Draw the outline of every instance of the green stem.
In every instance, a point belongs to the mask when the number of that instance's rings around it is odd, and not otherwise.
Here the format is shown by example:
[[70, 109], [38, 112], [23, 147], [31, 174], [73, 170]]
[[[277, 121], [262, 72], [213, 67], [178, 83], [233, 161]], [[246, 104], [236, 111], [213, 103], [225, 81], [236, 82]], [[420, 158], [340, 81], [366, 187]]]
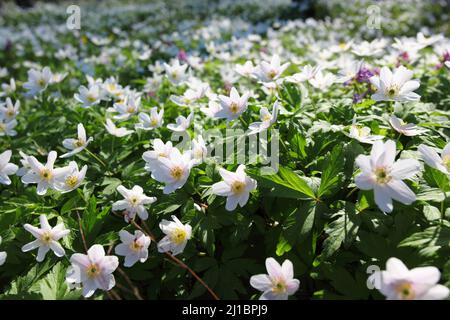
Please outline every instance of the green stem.
[[105, 162], [103, 161], [96, 155], [86, 148], [85, 147], [86, 152], [94, 158], [101, 164], [106, 168], [107, 166]]

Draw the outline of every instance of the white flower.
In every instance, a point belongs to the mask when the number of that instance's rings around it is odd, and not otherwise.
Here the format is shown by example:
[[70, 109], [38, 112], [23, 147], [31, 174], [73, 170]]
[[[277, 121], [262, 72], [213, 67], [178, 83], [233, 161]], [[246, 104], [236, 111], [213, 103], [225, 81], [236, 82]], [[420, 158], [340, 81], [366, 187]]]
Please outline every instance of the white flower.
[[[0, 252], [0, 266], [2, 266], [5, 262], [7, 257], [7, 253], [5, 252]], [[0, 236], [0, 244], [2, 243], [2, 239]]]
[[336, 81], [336, 76], [329, 72], [324, 74], [320, 69], [314, 76], [314, 77], [309, 79], [308, 82], [314, 87], [321, 90], [325, 90], [330, 86]]
[[66, 193], [71, 191], [77, 188], [83, 181], [85, 177], [87, 169], [87, 165], [84, 165], [80, 172], [76, 162], [72, 161], [68, 165], [69, 170], [63, 175], [58, 176], [55, 180], [54, 185], [55, 189], [62, 193]]
[[446, 67], [450, 69], [450, 61], [447, 61], [444, 63]]
[[139, 112], [141, 102], [141, 98], [136, 96], [132, 94], [130, 94], [123, 101], [114, 104], [114, 108], [110, 109], [112, 111], [119, 113], [118, 115], [114, 115], [113, 118], [117, 120], [127, 120], [131, 117]]
[[154, 170], [156, 165], [159, 163], [158, 160], [161, 157], [168, 158], [173, 148], [172, 143], [173, 142], [169, 141], [168, 142], [164, 144], [164, 142], [160, 139], [155, 139], [153, 142], [153, 150], [148, 151], [144, 152], [142, 157], [146, 163], [145, 168], [145, 170], [152, 171]]
[[352, 45], [353, 50], [352, 51], [355, 55], [362, 56], [370, 57], [371, 56], [376, 56], [383, 52], [383, 48], [387, 45], [387, 41], [384, 39], [374, 39], [374, 40], [370, 42], [366, 41], [361, 42], [360, 44], [356, 44], [356, 43]]
[[164, 110], [162, 109], [158, 112], [157, 107], [152, 107], [150, 111], [150, 116], [146, 113], [141, 112], [140, 114], [139, 112], [139, 117], [140, 123], [136, 124], [135, 127], [136, 129], [151, 130], [162, 126], [163, 122], [163, 118]]
[[140, 186], [136, 185], [130, 190], [121, 185], [117, 187], [117, 191], [126, 199], [117, 201], [113, 204], [112, 209], [114, 211], [120, 211], [127, 210], [127, 215], [125, 219], [127, 222], [135, 217], [136, 213], [142, 220], [146, 220], [148, 217], [148, 213], [144, 205], [147, 205], [153, 203], [157, 200], [155, 197], [149, 197], [144, 194], [143, 190]]
[[291, 63], [286, 63], [282, 65], [280, 63], [280, 58], [278, 55], [274, 55], [270, 62], [262, 61], [255, 69], [253, 75], [263, 82], [271, 82], [279, 78], [289, 65]]
[[22, 167], [19, 168], [16, 174], [20, 177], [24, 176], [30, 169], [31, 167], [28, 162], [27, 157], [28, 159], [28, 155], [21, 151], [19, 151], [20, 156], [21, 154], [22, 159], [20, 160]]
[[1, 86], [3, 92], [0, 93], [0, 96], [7, 96], [13, 94], [16, 90], [17, 89], [15, 79], [11, 77], [9, 85], [8, 83], [3, 83]]
[[188, 76], [186, 73], [186, 70], [188, 66], [188, 64], [186, 64], [180, 65], [179, 60], [175, 60], [174, 64], [170, 65], [166, 63], [163, 64], [164, 66], [166, 76], [172, 84], [177, 85], [179, 85], [183, 83], [187, 80]]
[[381, 140], [385, 137], [384, 136], [378, 135], [370, 135], [371, 129], [368, 127], [362, 127], [357, 125], [356, 122], [356, 117], [353, 118], [351, 129], [350, 127], [349, 137], [353, 138], [363, 143], [372, 144], [376, 141]]
[[186, 152], [182, 154], [180, 152], [177, 148], [172, 148], [168, 157], [159, 156], [158, 161], [154, 163], [154, 166], [152, 172], [152, 178], [160, 182], [165, 183], [165, 186], [163, 190], [163, 194], [168, 194], [184, 186], [189, 176], [191, 168], [195, 164], [195, 160], [191, 159], [191, 152]]
[[219, 173], [224, 181], [219, 182], [212, 185], [212, 192], [217, 195], [227, 197], [226, 206], [226, 210], [231, 211], [235, 210], [238, 204], [242, 207], [248, 202], [250, 192], [256, 189], [258, 183], [253, 179], [247, 176], [245, 172], [245, 165], [240, 165], [235, 172], [231, 172], [226, 170], [222, 168], [219, 169]]
[[63, 140], [63, 144], [65, 148], [66, 148], [72, 151], [67, 153], [60, 156], [60, 158], [67, 158], [72, 156], [84, 150], [93, 139], [94, 138], [90, 137], [87, 140], [86, 133], [84, 126], [80, 123], [77, 127], [78, 135], [77, 139], [70, 138], [68, 139]]
[[421, 97], [413, 91], [420, 87], [420, 83], [416, 80], [411, 80], [414, 72], [407, 70], [404, 66], [400, 66], [392, 73], [390, 69], [386, 67], [382, 68], [379, 76], [374, 76], [370, 78], [370, 82], [377, 88], [377, 92], [372, 95], [372, 99], [378, 101], [418, 101]]
[[28, 81], [22, 85], [23, 87], [28, 90], [27, 95], [31, 96], [35, 96], [36, 94], [41, 92], [45, 90], [50, 82], [52, 81], [53, 76], [51, 71], [48, 67], [44, 67], [42, 71], [37, 71], [39, 70], [32, 69], [28, 71]]
[[369, 277], [369, 281], [373, 283], [378, 290], [385, 296], [387, 300], [440, 300], [447, 299], [449, 295], [449, 289], [443, 285], [437, 284], [441, 276], [438, 268], [431, 266], [414, 268], [410, 270], [406, 267], [402, 261], [393, 257], [386, 261], [386, 271], [377, 271]]
[[167, 127], [170, 130], [176, 132], [183, 132], [187, 130], [190, 126], [192, 122], [194, 114], [192, 111], [187, 118], [181, 115], [176, 118], [176, 123], [174, 124], [168, 124]]
[[0, 119], [0, 137], [3, 136], [15, 136], [17, 135], [17, 131], [13, 129], [18, 125], [17, 120], [14, 119], [9, 121], [5, 121], [4, 119]]
[[68, 235], [71, 232], [67, 229], [65, 229], [63, 224], [59, 224], [52, 228], [49, 224], [46, 215], [39, 215], [41, 229], [26, 223], [23, 227], [37, 239], [21, 247], [23, 252], [27, 252], [38, 248], [38, 254], [36, 259], [39, 263], [43, 261], [47, 253], [50, 249], [54, 252], [57, 257], [61, 257], [65, 255], [65, 249], [57, 242], [62, 238]]
[[124, 266], [129, 267], [133, 266], [138, 260], [143, 263], [147, 260], [148, 256], [148, 248], [151, 242], [151, 239], [139, 230], [135, 231], [134, 235], [124, 230], [119, 231], [120, 240], [123, 242], [115, 247], [115, 253], [121, 256], [125, 256]]
[[54, 163], [57, 157], [57, 153], [55, 151], [51, 151], [48, 155], [47, 162], [45, 166], [40, 163], [34, 156], [27, 157], [28, 164], [30, 165], [30, 169], [22, 178], [22, 182], [26, 184], [35, 183], [37, 184], [37, 191], [38, 195], [44, 195], [47, 191], [48, 188], [53, 188], [54, 183], [55, 179], [65, 175], [69, 171], [69, 167], [60, 168], [54, 169]]
[[249, 93], [246, 93], [240, 96], [235, 87], [232, 87], [230, 93], [229, 97], [223, 95], [219, 95], [218, 98], [221, 104], [221, 108], [215, 115], [215, 117], [220, 118], [224, 118], [230, 121], [235, 119], [239, 117], [242, 113], [246, 111], [247, 107], [247, 102], [249, 97]]
[[16, 173], [18, 169], [18, 166], [14, 164], [9, 162], [11, 158], [12, 154], [11, 150], [7, 150], [0, 154], [0, 184], [10, 185], [11, 184], [11, 180], [8, 176]]
[[277, 100], [274, 104], [272, 114], [270, 114], [270, 113], [266, 107], [262, 107], [260, 110], [260, 116], [261, 122], [255, 122], [250, 124], [249, 127], [250, 130], [249, 135], [258, 133], [268, 129], [271, 125], [275, 123], [277, 119], [279, 104]]
[[102, 88], [106, 93], [107, 95], [111, 97], [116, 98], [122, 95], [123, 93], [123, 88], [117, 83], [117, 79], [113, 78], [115, 77], [110, 77], [109, 79], [105, 80], [106, 81], [102, 84]]
[[18, 99], [13, 105], [11, 98], [7, 98], [6, 101], [6, 106], [0, 106], [0, 119], [2, 119], [8, 122], [12, 120], [19, 114], [20, 102]]
[[389, 140], [386, 142], [378, 141], [374, 142], [370, 156], [360, 155], [356, 158], [355, 162], [362, 171], [355, 179], [356, 186], [363, 190], [374, 190], [375, 202], [380, 209], [385, 212], [391, 212], [393, 209], [392, 199], [396, 200], [404, 204], [408, 205], [412, 203], [416, 200], [416, 196], [402, 180], [412, 178], [420, 169], [420, 164], [417, 160], [411, 159], [401, 159], [395, 162], [396, 150], [396, 145], [394, 141]]
[[427, 130], [422, 128], [417, 127], [415, 124], [409, 123], [405, 123], [394, 115], [392, 115], [389, 120], [389, 122], [394, 129], [401, 134], [405, 135], [406, 136], [415, 136], [427, 132]]
[[221, 106], [220, 105], [217, 101], [212, 100], [208, 102], [208, 107], [201, 107], [200, 110], [202, 112], [207, 116], [212, 118], [217, 116], [215, 115], [221, 110]]
[[191, 153], [192, 157], [195, 161], [195, 164], [199, 164], [203, 162], [206, 158], [207, 154], [207, 148], [204, 140], [202, 136], [199, 135], [197, 138], [192, 140], [191, 149]]
[[192, 230], [191, 226], [188, 224], [183, 224], [176, 216], [172, 215], [173, 222], [163, 219], [159, 225], [159, 226], [162, 231], [166, 236], [158, 242], [157, 246], [159, 252], [166, 252], [170, 251], [174, 256], [182, 252], [183, 252], [188, 240], [191, 238]]
[[110, 134], [115, 136], [118, 137], [124, 137], [134, 132], [131, 130], [129, 130], [123, 127], [121, 128], [116, 127], [114, 123], [113, 123], [111, 119], [107, 118], [106, 121], [105, 127]]
[[73, 284], [83, 284], [82, 295], [87, 298], [93, 295], [96, 290], [99, 289], [107, 291], [111, 289], [115, 286], [115, 279], [113, 273], [119, 265], [118, 257], [114, 256], [106, 256], [103, 247], [99, 244], [94, 245], [88, 250], [87, 255], [76, 253], [71, 256], [70, 261], [72, 265], [68, 269], [66, 275], [66, 282]]
[[301, 72], [288, 77], [286, 80], [293, 83], [299, 84], [303, 82], [314, 78], [316, 75], [322, 68], [320, 65], [313, 67], [309, 65], [305, 65], [301, 71]]
[[281, 266], [274, 258], [267, 258], [265, 263], [268, 274], [263, 274], [255, 275], [250, 278], [250, 282], [251, 286], [264, 293], [260, 296], [260, 300], [287, 300], [289, 295], [294, 294], [298, 289], [300, 284], [300, 280], [294, 279], [293, 266], [291, 260], [286, 259]]
[[238, 74], [244, 77], [250, 77], [255, 72], [255, 68], [252, 62], [250, 61], [246, 61], [245, 64], [241, 65], [240, 64], [236, 65], [235, 70]]
[[441, 150], [433, 148], [422, 144], [418, 146], [418, 150], [422, 158], [429, 166], [438, 170], [446, 174], [450, 177], [450, 142]]
[[79, 93], [74, 93], [74, 98], [81, 103], [83, 108], [86, 108], [99, 104], [101, 100], [101, 94], [99, 85], [95, 84], [91, 84], [88, 89], [84, 86], [80, 86], [79, 91]]

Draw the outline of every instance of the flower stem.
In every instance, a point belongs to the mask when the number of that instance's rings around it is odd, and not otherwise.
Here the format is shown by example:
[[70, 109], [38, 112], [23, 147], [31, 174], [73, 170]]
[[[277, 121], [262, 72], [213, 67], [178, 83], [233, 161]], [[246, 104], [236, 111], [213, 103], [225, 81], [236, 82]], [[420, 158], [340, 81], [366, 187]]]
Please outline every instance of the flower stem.
[[96, 155], [88, 149], [86, 148], [85, 147], [86, 152], [90, 155], [106, 168], [107, 167], [106, 163], [102, 160]]

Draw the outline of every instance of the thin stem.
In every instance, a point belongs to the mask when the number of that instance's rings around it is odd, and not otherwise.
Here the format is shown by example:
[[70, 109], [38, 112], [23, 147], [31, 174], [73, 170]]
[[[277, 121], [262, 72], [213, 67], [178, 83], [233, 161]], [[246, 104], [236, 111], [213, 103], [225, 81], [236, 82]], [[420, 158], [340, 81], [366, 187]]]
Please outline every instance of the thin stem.
[[88, 248], [85, 237], [82, 227], [81, 217], [80, 216], [78, 212], [79, 211], [74, 211], [76, 212], [79, 224], [79, 228], [81, 235], [82, 240], [86, 253], [88, 252]]
[[106, 163], [102, 160], [96, 155], [88, 149], [86, 148], [85, 147], [86, 152], [90, 155], [106, 168], [107, 167]]
[[139, 290], [133, 283], [129, 277], [127, 276], [126, 272], [119, 267], [117, 269], [131, 288], [132, 289], [132, 293], [135, 295], [138, 300], [144, 300], [141, 295], [140, 296]]
[[[206, 288], [206, 289], [215, 300], [220, 300], [216, 293], [195, 273], [192, 269], [179, 259], [174, 256], [168, 252], [165, 252], [166, 255], [175, 262], [181, 267], [189, 272], [200, 284]], [[152, 233], [146, 231], [133, 220], [130, 222], [138, 229], [142, 232], [147, 235], [156, 243], [156, 239]], [[142, 221], [146, 229], [148, 229], [148, 226], [144, 223], [146, 222]]]

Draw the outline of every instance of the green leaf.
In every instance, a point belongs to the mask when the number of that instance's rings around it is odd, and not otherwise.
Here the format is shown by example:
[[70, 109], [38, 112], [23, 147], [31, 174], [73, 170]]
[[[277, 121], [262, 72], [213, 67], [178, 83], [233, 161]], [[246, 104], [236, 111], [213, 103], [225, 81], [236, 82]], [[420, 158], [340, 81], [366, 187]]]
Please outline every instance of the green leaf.
[[323, 196], [332, 194], [333, 190], [337, 188], [342, 179], [342, 173], [344, 165], [344, 158], [343, 149], [341, 145], [336, 145], [333, 149], [329, 156], [328, 155], [327, 160], [324, 164], [325, 168], [322, 173], [320, 186], [318, 192], [319, 198]]
[[330, 258], [340, 247], [343, 243], [347, 248], [352, 244], [356, 237], [361, 223], [361, 219], [358, 215], [353, 203], [346, 202], [344, 208], [332, 216], [332, 218], [336, 218], [327, 227], [324, 232], [328, 235], [323, 244], [323, 250], [320, 257], [323, 260]]
[[61, 262], [58, 262], [53, 268], [47, 275], [47, 276], [38, 282], [39, 288], [44, 300], [61, 300], [78, 299], [81, 295], [80, 290], [71, 291], [68, 286], [65, 280], [66, 271], [63, 267]]

